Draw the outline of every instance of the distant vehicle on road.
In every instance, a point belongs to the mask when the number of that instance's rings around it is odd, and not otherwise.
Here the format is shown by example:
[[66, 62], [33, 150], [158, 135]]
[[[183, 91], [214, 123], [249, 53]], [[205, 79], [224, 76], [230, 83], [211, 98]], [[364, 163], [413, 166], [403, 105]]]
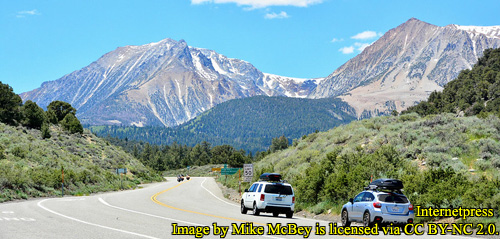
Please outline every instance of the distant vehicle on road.
[[181, 174], [177, 176], [177, 181], [180, 182], [184, 180], [184, 176]]
[[401, 191], [403, 185], [400, 180], [390, 179], [378, 179], [369, 184], [365, 189], [353, 198], [349, 199], [349, 202], [343, 205], [341, 216], [342, 226], [350, 226], [351, 222], [362, 222], [365, 227], [370, 227], [377, 223], [383, 224], [387, 224], [391, 223], [403, 225], [413, 223], [414, 215], [413, 206]]
[[187, 174], [185, 178], [187, 179], [185, 180], [190, 180], [190, 176], [188, 175]]
[[261, 181], [253, 183], [249, 189], [245, 189], [245, 193], [242, 195], [241, 204], [241, 213], [246, 215], [248, 209], [252, 209], [254, 215], [258, 216], [262, 212], [272, 213], [275, 218], [281, 214], [285, 214], [287, 218], [292, 218], [294, 213], [295, 197], [293, 189], [291, 185], [281, 180], [281, 175], [274, 173], [266, 173], [261, 175], [260, 179]]

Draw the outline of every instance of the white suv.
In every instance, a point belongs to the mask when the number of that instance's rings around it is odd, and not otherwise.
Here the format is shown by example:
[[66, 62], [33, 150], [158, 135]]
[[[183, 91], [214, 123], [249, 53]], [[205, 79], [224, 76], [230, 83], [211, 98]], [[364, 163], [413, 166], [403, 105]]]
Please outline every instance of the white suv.
[[258, 216], [262, 212], [269, 212], [274, 214], [272, 215], [276, 217], [281, 213], [285, 213], [287, 218], [293, 218], [295, 199], [293, 188], [290, 184], [281, 182], [281, 176], [278, 174], [272, 174], [266, 173], [261, 176], [261, 180], [267, 180], [253, 183], [249, 189], [245, 189], [245, 193], [242, 195], [241, 204], [241, 213], [246, 214], [248, 209], [252, 209], [254, 215]]

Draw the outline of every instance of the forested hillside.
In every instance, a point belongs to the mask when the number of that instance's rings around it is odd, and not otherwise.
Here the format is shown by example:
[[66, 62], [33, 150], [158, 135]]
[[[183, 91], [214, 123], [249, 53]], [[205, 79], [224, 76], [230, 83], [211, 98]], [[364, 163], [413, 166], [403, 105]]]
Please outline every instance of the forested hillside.
[[14, 93], [11, 87], [0, 82], [0, 202], [17, 199], [25, 199], [33, 197], [61, 195], [62, 175], [64, 170], [64, 185], [66, 194], [77, 195], [82, 195], [100, 191], [117, 190], [121, 188], [120, 177], [114, 171], [118, 168], [127, 168], [129, 173], [123, 177], [123, 188], [134, 188], [138, 183], [163, 180], [162, 178], [125, 151], [92, 134], [88, 131], [84, 131], [79, 121], [75, 116], [75, 110], [67, 102], [55, 101], [50, 104], [46, 112], [30, 100], [23, 104], [19, 96]]
[[232, 100], [220, 104], [199, 116], [175, 128], [149, 127], [140, 128], [136, 127], [96, 126], [90, 127], [91, 131], [102, 137], [108, 136], [131, 140], [137, 140], [159, 145], [168, 145], [174, 142], [183, 145], [193, 146], [207, 140], [213, 146], [228, 144], [236, 148], [251, 152], [266, 151], [272, 142], [272, 138], [284, 136], [290, 139], [298, 138], [316, 131], [323, 131], [356, 119], [354, 110], [345, 103], [337, 99], [306, 99], [282, 97], [274, 97], [258, 96], [242, 99]]

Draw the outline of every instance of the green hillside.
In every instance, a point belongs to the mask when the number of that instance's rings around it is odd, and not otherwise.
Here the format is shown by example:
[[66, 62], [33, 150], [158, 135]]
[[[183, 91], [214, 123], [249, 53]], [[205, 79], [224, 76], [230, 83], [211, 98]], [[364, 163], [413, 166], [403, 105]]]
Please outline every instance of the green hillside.
[[34, 197], [60, 195], [62, 179], [61, 171], [64, 167], [65, 193], [71, 195], [83, 195], [100, 191], [120, 190], [120, 178], [115, 172], [115, 168], [127, 168], [129, 172], [123, 179], [123, 188], [133, 188], [143, 182], [158, 181], [163, 180], [153, 173], [135, 158], [121, 149], [94, 135], [87, 131], [82, 134], [71, 134], [64, 131], [59, 126], [51, 126], [51, 137], [47, 139], [42, 139], [41, 131], [20, 126], [16, 127], [0, 123], [0, 202], [16, 199], [24, 199]]
[[[11, 87], [0, 82], [0, 202], [18, 199], [25, 199], [33, 197], [61, 195], [62, 183], [62, 175], [64, 171], [64, 182], [65, 194], [76, 195], [82, 195], [100, 191], [105, 191], [132, 188], [143, 182], [158, 181], [163, 180], [160, 176], [145, 166], [135, 158], [118, 147], [92, 134], [88, 130], [84, 131], [79, 121], [75, 116], [76, 110], [67, 102], [55, 101], [50, 104], [46, 112], [35, 103], [30, 101], [23, 103], [20, 97], [14, 93]], [[128, 173], [122, 179], [114, 172], [118, 168], [128, 168]]]
[[[297, 208], [319, 213], [330, 209], [339, 214], [341, 206], [368, 184], [371, 178], [395, 178], [403, 180], [405, 193], [414, 205], [438, 208], [493, 208], [495, 213], [493, 218], [468, 218], [469, 222], [493, 222], [500, 226], [500, 126], [498, 96], [500, 89], [500, 50], [486, 50], [484, 55], [471, 70], [462, 71], [458, 78], [447, 84], [442, 92], [433, 92], [429, 99], [409, 109], [400, 116], [387, 116], [357, 121], [323, 132], [314, 133], [302, 138], [289, 148], [269, 155], [255, 164], [255, 177], [264, 172], [279, 172], [296, 187]], [[418, 222], [432, 219], [430, 218], [416, 218]]]
[[147, 127], [141, 128], [133, 127], [99, 126], [90, 127], [91, 131], [100, 136], [108, 136], [131, 140], [143, 141], [151, 144], [166, 145], [175, 142], [192, 146], [206, 141], [214, 145], [229, 144], [236, 148], [252, 152], [267, 150], [271, 144], [272, 138], [284, 136], [290, 139], [297, 138], [310, 133], [329, 129], [356, 119], [353, 109], [345, 103], [338, 99], [304, 99], [284, 97], [274, 97], [259, 96], [228, 101], [220, 104], [199, 116], [175, 128]]
[[255, 164], [257, 174], [272, 171], [282, 173], [296, 188], [298, 208], [305, 208], [317, 213], [333, 208], [338, 214], [342, 204], [368, 184], [371, 176], [375, 178], [389, 177], [403, 180], [406, 194], [414, 205], [430, 206], [443, 208], [454, 207], [494, 208], [497, 216], [500, 208], [500, 119], [493, 115], [483, 119], [475, 117], [456, 117], [451, 114], [436, 115], [421, 117], [414, 113], [396, 117], [392, 116], [380, 117], [358, 121], [323, 132], [313, 133], [298, 141], [296, 145], [268, 156]]

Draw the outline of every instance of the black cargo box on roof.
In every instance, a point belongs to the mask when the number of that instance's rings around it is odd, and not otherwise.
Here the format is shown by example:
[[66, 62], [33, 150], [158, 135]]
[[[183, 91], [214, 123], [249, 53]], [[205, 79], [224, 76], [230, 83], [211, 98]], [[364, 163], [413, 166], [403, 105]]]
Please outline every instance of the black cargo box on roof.
[[280, 174], [276, 173], [263, 173], [260, 177], [260, 181], [275, 181], [277, 182], [281, 181], [281, 177], [282, 178]]
[[373, 186], [371, 185], [376, 186], [381, 189], [395, 190], [399, 190], [403, 188], [403, 184], [402, 181], [395, 179], [379, 179], [375, 180], [368, 185]]

